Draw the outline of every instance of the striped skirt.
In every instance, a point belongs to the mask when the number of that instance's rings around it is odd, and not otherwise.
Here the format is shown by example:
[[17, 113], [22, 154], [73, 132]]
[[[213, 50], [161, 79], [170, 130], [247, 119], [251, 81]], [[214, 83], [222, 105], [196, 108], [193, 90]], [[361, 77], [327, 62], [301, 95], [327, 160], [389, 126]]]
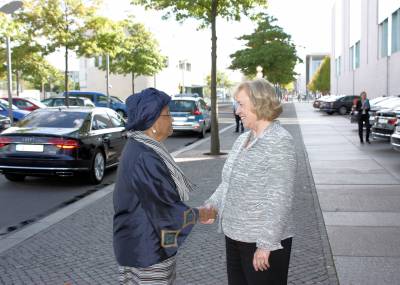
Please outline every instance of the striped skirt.
[[120, 285], [173, 285], [176, 278], [176, 256], [174, 256], [160, 263], [144, 268], [140, 268], [120, 266], [119, 269], [120, 274], [119, 277]]

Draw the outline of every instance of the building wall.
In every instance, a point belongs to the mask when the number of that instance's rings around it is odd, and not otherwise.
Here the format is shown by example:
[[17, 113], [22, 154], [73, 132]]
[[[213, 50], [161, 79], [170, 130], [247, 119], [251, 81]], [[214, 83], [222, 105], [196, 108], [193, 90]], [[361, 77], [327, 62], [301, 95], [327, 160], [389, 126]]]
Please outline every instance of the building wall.
[[[392, 13], [400, 7], [400, 2], [392, 2], [389, 6], [385, 6], [385, 9], [381, 6], [386, 0], [381, 3], [377, 0], [365, 0], [361, 1], [358, 11], [350, 11], [350, 0], [337, 0], [332, 11], [332, 56], [331, 77], [331, 94], [358, 94], [364, 90], [368, 93], [369, 97], [372, 98], [384, 95], [400, 95], [400, 58], [400, 51], [388, 54], [390, 56], [379, 58], [379, 19], [383, 20], [388, 17], [391, 22]], [[356, 12], [361, 13], [360, 42], [360, 67], [353, 69], [349, 60], [351, 59], [350, 48], [355, 41], [350, 36], [358, 33], [351, 30], [352, 16]], [[342, 60], [340, 74], [338, 77], [335, 61], [340, 55]], [[338, 51], [337, 42], [342, 42], [341, 48]], [[336, 29], [341, 26], [343, 30], [339, 33]], [[341, 6], [341, 16], [336, 8]], [[391, 36], [391, 25], [389, 25], [389, 39]], [[336, 21], [341, 21], [342, 25], [338, 25]], [[340, 40], [337, 36], [341, 36]]]

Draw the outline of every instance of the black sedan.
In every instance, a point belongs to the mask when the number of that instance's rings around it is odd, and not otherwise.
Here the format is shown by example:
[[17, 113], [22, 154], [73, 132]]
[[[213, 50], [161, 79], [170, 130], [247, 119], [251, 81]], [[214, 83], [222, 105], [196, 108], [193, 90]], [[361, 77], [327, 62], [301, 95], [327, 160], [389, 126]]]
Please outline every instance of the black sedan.
[[101, 182], [104, 176], [105, 169], [117, 165], [126, 139], [124, 120], [114, 111], [107, 108], [60, 107], [54, 108], [38, 109], [27, 116], [14, 127], [9, 128], [0, 134], [0, 170], [9, 181], [22, 181], [27, 176], [46, 176], [50, 175], [63, 176], [72, 176], [79, 173], [88, 173], [88, 177], [92, 183], [97, 184]]
[[1, 115], [0, 116], [0, 133], [4, 130], [10, 127], [11, 126], [11, 122], [9, 118], [5, 116]]
[[353, 95], [342, 95], [340, 96], [332, 96], [327, 100], [323, 102], [321, 102], [320, 106], [320, 110], [325, 112], [331, 115], [337, 111], [340, 115], [344, 115], [350, 112], [352, 108], [354, 99], [358, 97], [359, 96]]

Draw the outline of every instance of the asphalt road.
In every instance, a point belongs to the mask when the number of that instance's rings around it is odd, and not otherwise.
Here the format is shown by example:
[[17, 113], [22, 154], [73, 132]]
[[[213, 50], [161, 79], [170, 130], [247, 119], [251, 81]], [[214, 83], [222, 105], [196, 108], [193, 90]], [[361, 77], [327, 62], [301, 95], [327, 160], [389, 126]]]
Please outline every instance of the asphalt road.
[[[78, 177], [58, 178], [60, 177], [27, 177], [24, 182], [10, 182], [2, 175], [0, 175], [0, 237], [10, 232], [20, 228], [41, 218], [99, 189], [115, 182], [116, 176], [116, 168], [107, 170], [103, 183], [95, 186], [90, 184], [83, 179]], [[166, 140], [165, 145], [170, 152], [178, 150], [199, 140], [196, 134], [177, 133]], [[222, 106], [219, 110], [221, 119], [226, 118], [232, 118], [229, 106]], [[221, 129], [227, 125], [226, 120], [222, 120], [219, 126]], [[208, 132], [206, 136], [211, 136]]]

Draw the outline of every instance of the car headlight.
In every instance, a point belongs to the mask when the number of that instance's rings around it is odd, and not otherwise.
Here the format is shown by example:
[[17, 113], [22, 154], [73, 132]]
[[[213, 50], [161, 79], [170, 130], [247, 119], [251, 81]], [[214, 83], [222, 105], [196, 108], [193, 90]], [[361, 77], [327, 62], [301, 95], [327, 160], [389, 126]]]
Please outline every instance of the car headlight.
[[395, 128], [395, 132], [400, 133], [400, 126], [398, 126]]

